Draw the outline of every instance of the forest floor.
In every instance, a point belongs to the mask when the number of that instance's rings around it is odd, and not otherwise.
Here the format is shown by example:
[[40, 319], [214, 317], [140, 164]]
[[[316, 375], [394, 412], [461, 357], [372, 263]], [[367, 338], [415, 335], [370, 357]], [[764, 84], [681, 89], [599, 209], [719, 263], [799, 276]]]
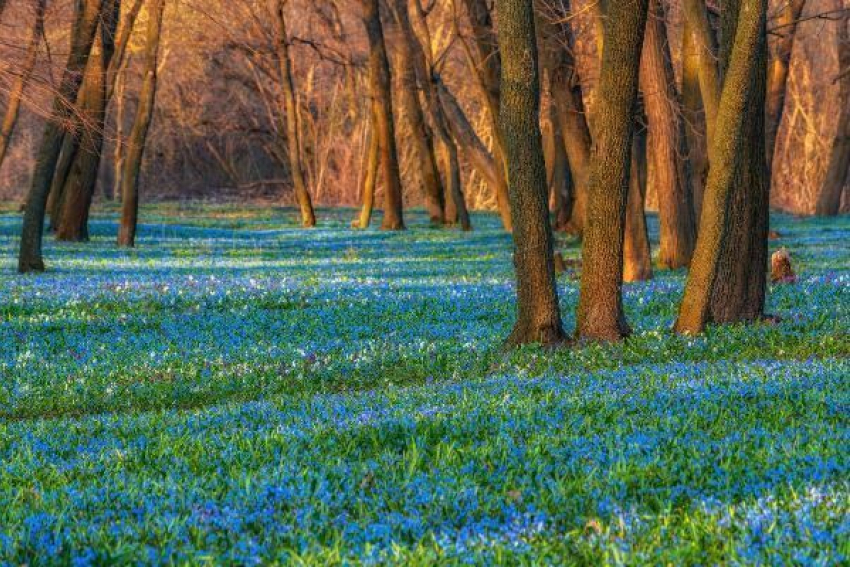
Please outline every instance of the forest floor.
[[[712, 328], [704, 337], [682, 338], [670, 333], [685, 274], [659, 272], [651, 282], [625, 286], [625, 304], [636, 335], [620, 345], [502, 352], [514, 313], [510, 238], [492, 215], [474, 215], [475, 232], [429, 229], [422, 214], [408, 215], [409, 232], [350, 231], [351, 211], [320, 211], [321, 229], [297, 230], [292, 211], [165, 204], [144, 208], [138, 249], [117, 250], [113, 211], [101, 212], [93, 221], [93, 242], [61, 245], [47, 239], [47, 274], [23, 277], [14, 274], [19, 215], [0, 216], [0, 564], [205, 563], [432, 563], [729, 564], [840, 564], [850, 555], [850, 217], [824, 221], [775, 216], [773, 227], [794, 260], [799, 282], [769, 288], [769, 311], [782, 319], [780, 323]], [[565, 326], [572, 330], [578, 283], [569, 271], [559, 279]], [[578, 243], [558, 237], [566, 258], [579, 258]]]

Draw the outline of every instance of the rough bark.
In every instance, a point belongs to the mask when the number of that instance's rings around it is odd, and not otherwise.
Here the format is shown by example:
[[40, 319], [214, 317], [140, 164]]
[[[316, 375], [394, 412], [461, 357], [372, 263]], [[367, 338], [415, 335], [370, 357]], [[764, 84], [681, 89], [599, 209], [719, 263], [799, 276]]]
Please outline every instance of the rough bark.
[[[759, 320], [764, 316], [768, 258], [769, 202], [770, 177], [765, 154], [765, 103], [767, 88], [767, 41], [766, 24], [762, 24], [762, 43], [753, 55], [753, 74], [744, 120], [744, 142], [740, 150], [740, 160], [736, 165], [735, 178], [731, 206], [728, 213], [729, 231], [723, 245], [711, 305], [711, 322], [728, 323]], [[736, 37], [739, 19], [735, 14], [740, 11], [742, 19], [749, 16], [745, 7], [738, 11], [740, 0], [732, 0], [721, 15], [721, 33], [724, 38], [720, 60], [724, 76], [730, 64], [732, 38]]]
[[149, 128], [152, 121], [158, 80], [158, 55], [161, 36], [165, 0], [152, 0], [146, 37], [144, 77], [137, 110], [133, 126], [127, 141], [127, 145], [124, 170], [122, 174], [122, 213], [118, 239], [118, 246], [134, 247], [138, 216], [139, 190], [139, 177]]
[[507, 158], [511, 212], [514, 223], [514, 261], [517, 278], [517, 322], [507, 342], [511, 345], [531, 343], [553, 345], [563, 342], [565, 338], [560, 315], [554, 268], [553, 239], [548, 212], [545, 165], [539, 123], [539, 83], [534, 11], [531, 3], [520, 0], [496, 0], [499, 19], [499, 43], [502, 55], [501, 100], [499, 123]]
[[296, 197], [300, 208], [302, 226], [306, 228], [316, 227], [316, 219], [302, 164], [300, 134], [298, 124], [298, 112], [289, 46], [289, 40], [285, 12], [285, 6], [288, 0], [276, 0], [274, 17], [276, 25], [276, 55], [280, 78], [285, 118], [287, 154]]
[[694, 217], [691, 177], [686, 158], [687, 150], [684, 124], [681, 118], [681, 97], [676, 86], [670, 50], [667, 40], [666, 13], [660, 0], [650, 0], [641, 64], [640, 79], [649, 127], [649, 157], [653, 161], [654, 183], [659, 205], [660, 241], [658, 265], [665, 269], [685, 268], [689, 265], [696, 238], [696, 221]]
[[38, 58], [39, 44], [44, 34], [44, 17], [46, 5], [46, 0], [37, 0], [35, 16], [30, 40], [26, 48], [26, 55], [20, 73], [9, 94], [6, 111], [0, 129], [0, 167], [2, 167], [18, 118], [24, 92], [31, 77]]
[[623, 249], [626, 210], [632, 156], [633, 112], [637, 95], [640, 60], [649, 0], [612, 0], [608, 3], [598, 100], [594, 107], [593, 128], [594, 138], [588, 214], [584, 237], [582, 271], [577, 321], [578, 336], [582, 339], [609, 341], [618, 340], [630, 334], [622, 305]]
[[[103, 8], [100, 29], [95, 47], [90, 56], [80, 96], [79, 110], [86, 120], [79, 139], [79, 146], [65, 180], [57, 216], [53, 217], [57, 240], [79, 241], [88, 239], [88, 219], [102, 153], [107, 103], [107, 72], [114, 53], [114, 39], [120, 12], [120, 0], [106, 0]], [[71, 135], [65, 139], [75, 139]]]
[[[758, 74], [764, 74], [766, 0], [742, 0], [739, 9], [730, 14], [739, 20], [733, 42], [731, 30], [726, 30], [724, 40], [733, 43], [730, 59], [718, 111], [712, 153], [712, 162], [707, 184], [698, 239], [676, 325], [677, 332], [688, 334], [700, 333], [713, 318], [712, 305], [721, 275], [729, 267], [722, 265], [729, 262], [748, 263], [749, 258], [732, 258], [724, 251], [733, 234], [733, 220], [729, 213], [738, 182], [738, 175], [742, 167], [750, 165], [743, 162], [746, 145], [759, 150], [750, 153], [749, 158], [761, 157], [764, 161], [763, 137], [755, 142], [746, 139], [751, 128], [749, 115], [763, 115], [763, 106], [758, 112], [749, 106], [757, 96]], [[757, 266], [762, 273], [766, 271], [763, 266]]]
[[710, 23], [706, 5], [704, 0], [683, 0], [685, 17], [695, 52], [697, 70], [705, 116], [706, 126], [707, 146], [710, 152], [713, 146], [713, 136], [718, 110], [721, 89], [716, 60], [716, 40]]
[[819, 192], [815, 213], [820, 216], [835, 216], [842, 212], [841, 207], [843, 195], [850, 191], [850, 32], [847, 27], [850, 22], [850, 14], [846, 14], [835, 24], [839, 26], [838, 39], [839, 72], [844, 74], [839, 76], [839, 95], [842, 102], [841, 110], [838, 120], [838, 129], [830, 149], [830, 156], [825, 177]]
[[637, 130], [634, 136], [625, 228], [623, 282], [647, 281], [653, 277], [651, 251], [645, 214], [645, 202], [647, 183], [647, 151], [646, 132], [642, 130]]
[[18, 270], [22, 273], [45, 270], [42, 255], [42, 242], [46, 203], [50, 189], [57, 159], [61, 150], [63, 137], [62, 127], [73, 111], [72, 106], [77, 96], [97, 28], [101, 10], [104, 0], [85, 0], [76, 11], [69, 55], [57, 95], [54, 101], [51, 116], [46, 125], [37, 157], [23, 223], [18, 264]]
[[411, 24], [408, 9], [408, 0], [393, 0], [391, 5], [395, 27], [397, 31], [395, 44], [397, 49], [394, 67], [399, 88], [398, 99], [402, 116], [407, 123], [410, 136], [407, 140], [413, 147], [416, 157], [416, 164], [422, 180], [426, 206], [432, 223], [441, 224], [445, 223], [444, 210], [444, 192], [432, 141], [433, 135], [431, 129], [427, 123], [419, 97], [420, 86], [415, 62], [418, 49], [416, 36]]
[[797, 23], [805, 6], [806, 0], [788, 0], [782, 7], [778, 17], [772, 24], [776, 31], [772, 35], [768, 44], [770, 55], [767, 79], [766, 119], [765, 133], [766, 143], [765, 147], [768, 170], [772, 171], [777, 136], [782, 119], [785, 103], [787, 81], [796, 32]]
[[380, 16], [378, 0], [363, 0], [363, 20], [369, 42], [369, 57], [368, 64], [371, 101], [377, 124], [376, 134], [378, 138], [380, 159], [384, 181], [384, 208], [381, 228], [385, 230], [401, 230], [405, 228], [403, 218], [402, 188], [395, 134], [390, 69]]

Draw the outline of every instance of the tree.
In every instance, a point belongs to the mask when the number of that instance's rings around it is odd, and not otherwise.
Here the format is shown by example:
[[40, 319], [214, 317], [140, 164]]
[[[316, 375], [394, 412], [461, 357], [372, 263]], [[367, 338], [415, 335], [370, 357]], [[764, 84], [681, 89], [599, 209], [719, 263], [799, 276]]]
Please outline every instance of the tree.
[[115, 40], [117, 24], [120, 16], [120, 0], [105, 0], [98, 34], [90, 56], [78, 103], [82, 123], [80, 136], [66, 136], [66, 143], [70, 140], [77, 142], [79, 147], [69, 151], [74, 155], [64, 180], [57, 174], [55, 178], [61, 184], [61, 192], [56, 197], [58, 214], [52, 218], [58, 240], [75, 241], [88, 239], [87, 221], [97, 179], [104, 138], [104, 129], [110, 88], [108, 71], [115, 51]]
[[23, 223], [18, 264], [19, 273], [45, 270], [42, 255], [42, 245], [45, 210], [55, 168], [62, 146], [63, 135], [62, 127], [73, 111], [72, 104], [76, 99], [94, 39], [103, 5], [105, 0], [82, 0], [76, 8], [71, 38], [71, 46], [57, 95], [54, 101], [50, 118], [46, 125], [37, 157]]
[[694, 215], [691, 174], [685, 157], [687, 153], [686, 135], [681, 117], [681, 96], [676, 86], [670, 49], [667, 42], [666, 13], [660, 0], [650, 0], [640, 74], [640, 82], [643, 93], [649, 127], [649, 159], [653, 160], [654, 185], [658, 195], [660, 230], [660, 246], [658, 263], [662, 268], [671, 269], [685, 268], [689, 265], [696, 238], [696, 223]]
[[276, 0], [274, 8], [274, 15], [276, 38], [276, 54], [282, 89], [286, 127], [287, 153], [296, 196], [300, 207], [302, 226], [309, 228], [317, 225], [310, 195], [305, 178], [301, 157], [301, 148], [296, 97], [292, 71], [292, 64], [289, 49], [289, 40], [284, 9], [289, 0]]
[[0, 128], [0, 167], [2, 167], [18, 118], [24, 92], [31, 77], [38, 58], [38, 46], [44, 35], [44, 20], [46, 4], [46, 0], [37, 0], [31, 37], [26, 49], [26, 55], [20, 73], [11, 90], [7, 104], [7, 109]]
[[[728, 253], [729, 243], [735, 233], [734, 219], [729, 213], [736, 191], [742, 188], [753, 193], [762, 193], [762, 187], [744, 187], [740, 182], [739, 173], [753, 165], [744, 160], [764, 160], [763, 138], [748, 139], [747, 134], [754, 133], [753, 123], [761, 124], [763, 137], [763, 111], [764, 91], [757, 77], [765, 71], [765, 38], [766, 0], [741, 0], [738, 6], [728, 6], [725, 20], [723, 41], [733, 46], [723, 50], [728, 53], [728, 65], [714, 127], [713, 146], [699, 235], [676, 326], [678, 332], [688, 334], [701, 333], [708, 323], [718, 318], [712, 304], [717, 299], [721, 275], [741, 263], [749, 263], [749, 257], [733, 257]], [[760, 232], [746, 237], [754, 241], [761, 240]], [[762, 205], [760, 195], [751, 195], [755, 204]], [[754, 265], [755, 271], [766, 272], [765, 266]], [[752, 105], [760, 98], [762, 107]], [[738, 20], [735, 25], [730, 24], [732, 19]], [[751, 150], [745, 154], [747, 145]]]
[[539, 122], [539, 81], [534, 11], [531, 3], [520, 0], [497, 0], [499, 38], [502, 60], [499, 125], [507, 156], [509, 192], [515, 249], [514, 260], [517, 277], [517, 322], [507, 342], [512, 345], [531, 343], [553, 345], [563, 342], [565, 338], [560, 315], [554, 269], [553, 240], [548, 211], [546, 174]]
[[419, 100], [419, 85], [416, 60], [417, 54], [416, 37], [410, 21], [408, 6], [408, 0], [392, 0], [389, 5], [392, 16], [393, 26], [397, 32], [396, 42], [397, 56], [393, 59], [396, 63], [394, 67], [399, 89], [398, 98], [401, 114], [407, 124], [411, 136], [407, 139], [414, 149], [416, 165], [423, 182], [426, 206], [432, 223], [442, 225], [445, 221], [444, 190], [437, 163], [431, 128], [426, 122], [422, 106]]
[[622, 308], [623, 254], [625, 220], [632, 154], [633, 112], [637, 95], [639, 66], [649, 0], [611, 0], [608, 4], [598, 99], [593, 110], [593, 125], [594, 147], [592, 158], [588, 213], [584, 235], [582, 271], [577, 321], [577, 334], [581, 339], [617, 341], [631, 333]]
[[146, 36], [144, 76], [137, 110], [132, 129], [127, 141], [127, 150], [121, 182], [122, 212], [117, 245], [134, 248], [138, 216], [139, 190], [139, 177], [149, 129], [153, 116], [158, 80], [158, 53], [161, 39], [165, 0], [151, 0], [149, 7], [149, 18]]
[[647, 182], [647, 149], [646, 132], [644, 128], [639, 128], [634, 135], [631, 167], [625, 226], [623, 281], [628, 282], [646, 281], [653, 277], [652, 268], [651, 250], [645, 214], [645, 202]]
[[820, 189], [815, 213], [820, 216], [835, 216], [841, 212], [842, 196], [850, 191], [850, 32], [847, 27], [850, 22], [850, 14], [846, 10], [843, 17], [838, 19], [838, 46], [839, 74], [835, 81], [839, 83], [839, 97], [842, 102], [840, 114], [838, 118], [838, 131], [832, 143], [826, 175]]
[[362, 16], [369, 43], [369, 58], [368, 63], [370, 91], [378, 141], [380, 161], [382, 166], [385, 189], [384, 202], [384, 215], [381, 228], [387, 230], [404, 230], [402, 205], [402, 187], [399, 169], [398, 155], [395, 137], [395, 132], [389, 63], [380, 16], [379, 0], [363, 0], [362, 4], [363, 12]]

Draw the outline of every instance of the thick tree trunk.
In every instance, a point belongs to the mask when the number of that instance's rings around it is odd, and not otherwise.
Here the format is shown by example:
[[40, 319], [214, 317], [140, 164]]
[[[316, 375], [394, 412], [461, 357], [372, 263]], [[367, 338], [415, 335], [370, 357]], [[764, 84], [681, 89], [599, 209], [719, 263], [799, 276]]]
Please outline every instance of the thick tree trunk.
[[132, 130], [128, 138], [124, 170], [122, 174], [122, 213], [118, 239], [118, 246], [134, 247], [138, 216], [139, 190], [139, 177], [149, 128], [152, 121], [156, 95], [158, 75], [158, 54], [161, 35], [165, 0], [152, 0], [147, 31], [145, 53], [145, 72], [137, 111]]
[[843, 73], [839, 78], [841, 109], [838, 119], [838, 129], [830, 150], [830, 155], [826, 174], [818, 196], [815, 213], [820, 216], [834, 216], [841, 213], [842, 197], [850, 191], [850, 32], [847, 27], [850, 22], [850, 14], [846, 14], [835, 24], [839, 26], [838, 37], [839, 73]]
[[693, 190], [693, 201], [695, 228], [701, 216], [702, 204], [709, 165], [707, 151], [705, 110], [703, 104], [699, 81], [699, 52], [692, 35], [689, 23], [686, 19], [684, 26], [683, 40], [682, 83], [682, 93], [683, 115], [688, 148], [688, 160], [691, 170], [691, 179]]
[[[678, 333], [699, 334], [717, 315], [714, 308], [716, 301], [737, 301], [738, 289], [731, 290], [736, 297], [720, 298], [717, 292], [721, 285], [725, 287], [724, 276], [734, 269], [735, 264], [748, 264], [763, 275], [767, 267], [756, 263], [754, 258], [729, 254], [729, 241], [740, 235], [735, 227], [735, 220], [729, 212], [740, 185], [741, 170], [764, 169], [763, 135], [764, 99], [764, 81], [758, 78], [764, 76], [766, 41], [765, 34], [766, 0], [741, 0], [740, 11], [728, 6], [728, 17], [740, 20], [734, 34], [728, 25], [724, 27], [724, 42], [734, 43], [718, 110], [711, 164], [697, 243], [676, 326]], [[753, 241], [755, 248], [762, 247], [761, 238], [766, 229], [755, 222], [746, 238]], [[760, 207], [766, 192], [762, 187], [753, 187], [751, 202]], [[761, 135], [754, 140], [746, 137], [754, 131], [754, 122], [761, 125]], [[724, 46], [723, 53], [730, 54], [730, 49]], [[758, 298], [759, 289], [750, 293]], [[760, 97], [762, 106], [754, 106]], [[748, 164], [744, 159], [756, 161]]]
[[649, 280], [653, 278], [651, 251], [645, 214], [645, 202], [647, 182], [647, 147], [645, 130], [637, 130], [634, 136], [625, 228], [623, 282], [635, 282]]
[[785, 105], [786, 87], [796, 32], [797, 23], [805, 6], [806, 0], [788, 0], [782, 8], [780, 13], [773, 26], [776, 30], [768, 43], [770, 54], [767, 81], [766, 120], [766, 147], [765, 147], [768, 171], [772, 170], [776, 141]]
[[696, 239], [696, 231], [690, 173], [686, 159], [687, 150], [684, 126], [681, 116], [681, 97], [676, 86], [666, 28], [666, 14], [660, 0], [650, 0], [640, 73], [641, 88], [643, 92], [650, 133], [649, 138], [649, 155], [653, 162], [654, 174], [653, 178], [659, 205], [660, 235], [659, 266], [666, 269], [684, 268], [689, 265]]
[[384, 181], [384, 212], [381, 228], [385, 230], [401, 230], [405, 228], [403, 218], [402, 188], [395, 135], [390, 69], [380, 16], [378, 0], [363, 0], [363, 19], [369, 42], [369, 70], [370, 94], [377, 124], [376, 134], [378, 138], [380, 158]]
[[19, 272], [43, 271], [42, 245], [45, 210], [57, 159], [61, 150], [63, 137], [62, 124], [67, 121], [73, 110], [68, 102], [76, 100], [95, 34], [104, 0], [85, 0], [76, 11], [70, 51], [57, 96], [54, 102], [52, 112], [45, 129], [37, 158], [23, 223], [18, 266]]
[[26, 49], [26, 54], [19, 77], [15, 82], [9, 94], [6, 111], [0, 129], [0, 167], [2, 167], [18, 118], [24, 92], [31, 77], [38, 58], [39, 44], [44, 34], [44, 17], [46, 5], [46, 0], [38, 0], [31, 37]]
[[417, 40], [409, 18], [408, 7], [408, 0], [392, 0], [391, 9], [396, 30], [396, 40], [397, 54], [394, 60], [394, 67], [400, 91], [398, 95], [401, 114], [407, 122], [411, 136], [407, 141], [412, 145], [416, 156], [416, 164], [422, 180], [426, 206], [432, 223], [441, 224], [445, 223], [444, 210], [444, 191], [432, 142], [433, 135], [426, 121], [418, 93], [420, 89], [415, 60], [417, 56], [418, 45], [413, 45]]
[[300, 134], [298, 124], [298, 113], [289, 47], [289, 40], [284, 9], [288, 0], [277, 0], [275, 5], [276, 39], [276, 55], [280, 76], [286, 127], [286, 133], [287, 153], [295, 192], [300, 208], [302, 226], [306, 228], [316, 227], [316, 219], [302, 164]]
[[[90, 57], [81, 92], [79, 108], [85, 120], [75, 157], [65, 179], [57, 216], [53, 218], [57, 239], [67, 241], [88, 240], [88, 217], [97, 179], [104, 138], [104, 129], [108, 99], [107, 74], [115, 49], [114, 39], [120, 12], [120, 0], [106, 0], [103, 9], [98, 39]], [[66, 141], [74, 137], [67, 136]]]
[[593, 154], [588, 214], [584, 237], [581, 285], [577, 321], [578, 337], [591, 340], [618, 340], [630, 334], [622, 305], [623, 249], [627, 198], [629, 190], [633, 127], [633, 112], [637, 95], [640, 60], [649, 0], [609, 0], [607, 8], [604, 44], [598, 99], [593, 112], [594, 150]]
[[560, 315], [554, 268], [553, 241], [548, 210], [545, 167], [539, 122], [539, 83], [534, 12], [531, 3], [520, 0], [497, 0], [499, 19], [499, 40], [503, 61], [501, 84], [500, 129], [505, 145], [508, 166], [509, 192], [514, 229], [513, 235], [515, 244], [514, 261], [517, 277], [517, 322], [507, 342], [511, 345], [534, 343], [553, 345], [563, 342], [565, 338]]

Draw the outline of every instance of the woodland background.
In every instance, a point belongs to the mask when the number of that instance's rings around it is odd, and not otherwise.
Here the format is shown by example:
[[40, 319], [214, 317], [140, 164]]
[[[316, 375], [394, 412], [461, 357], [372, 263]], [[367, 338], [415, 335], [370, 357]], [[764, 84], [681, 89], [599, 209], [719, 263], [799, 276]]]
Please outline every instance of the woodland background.
[[[165, 15], [156, 106], [140, 180], [142, 200], [164, 199], [253, 200], [292, 204], [294, 199], [286, 156], [280, 88], [274, 65], [274, 29], [265, 2], [254, 0], [181, 0], [168, 3]], [[289, 0], [288, 12], [305, 172], [315, 205], [358, 206], [368, 142], [367, 43], [357, 2]], [[774, 209], [803, 215], [813, 213], [842, 108], [850, 102], [840, 98], [838, 53], [848, 34], [841, 35], [833, 14], [850, 7], [850, 0], [808, 0], [796, 31], [771, 187], [771, 202]], [[0, 199], [22, 201], [29, 186], [41, 132], [67, 56], [73, 0], [51, 0], [46, 7], [44, 40], [40, 46], [37, 64], [26, 89], [21, 115], [0, 173]], [[465, 47], [472, 42], [462, 2], [435, 0], [426, 6], [433, 50], [439, 58], [440, 77], [460, 103], [483, 143], [491, 143], [491, 126], [470, 73]], [[131, 127], [141, 82], [146, 14], [144, 8], [134, 28], [125, 64], [108, 116], [96, 199], [113, 198], [122, 145]], [[0, 25], [0, 106], [4, 111], [8, 95], [20, 72], [32, 30], [35, 2], [11, 1]], [[598, 72], [595, 35], [589, 0], [575, 0], [572, 7], [575, 58], [587, 99], [592, 101], [595, 76]], [[461, 153], [463, 186], [468, 205], [475, 210], [495, 209], [495, 195]], [[405, 206], [421, 206], [423, 195], [412, 144], [399, 143]], [[669, 40], [677, 81], [681, 81], [683, 15], [680, 0], [665, 1]], [[397, 30], [383, 18], [394, 69], [398, 65]], [[771, 0], [768, 27], [777, 27], [777, 19], [786, 2]], [[656, 209], [650, 160], [647, 209]], [[407, 135], [404, 117], [397, 117], [397, 138], [402, 142]], [[850, 190], [845, 184], [841, 210], [850, 211]], [[543, 102], [542, 128], [549, 128], [548, 100]], [[379, 181], [377, 201], [382, 201]]]

